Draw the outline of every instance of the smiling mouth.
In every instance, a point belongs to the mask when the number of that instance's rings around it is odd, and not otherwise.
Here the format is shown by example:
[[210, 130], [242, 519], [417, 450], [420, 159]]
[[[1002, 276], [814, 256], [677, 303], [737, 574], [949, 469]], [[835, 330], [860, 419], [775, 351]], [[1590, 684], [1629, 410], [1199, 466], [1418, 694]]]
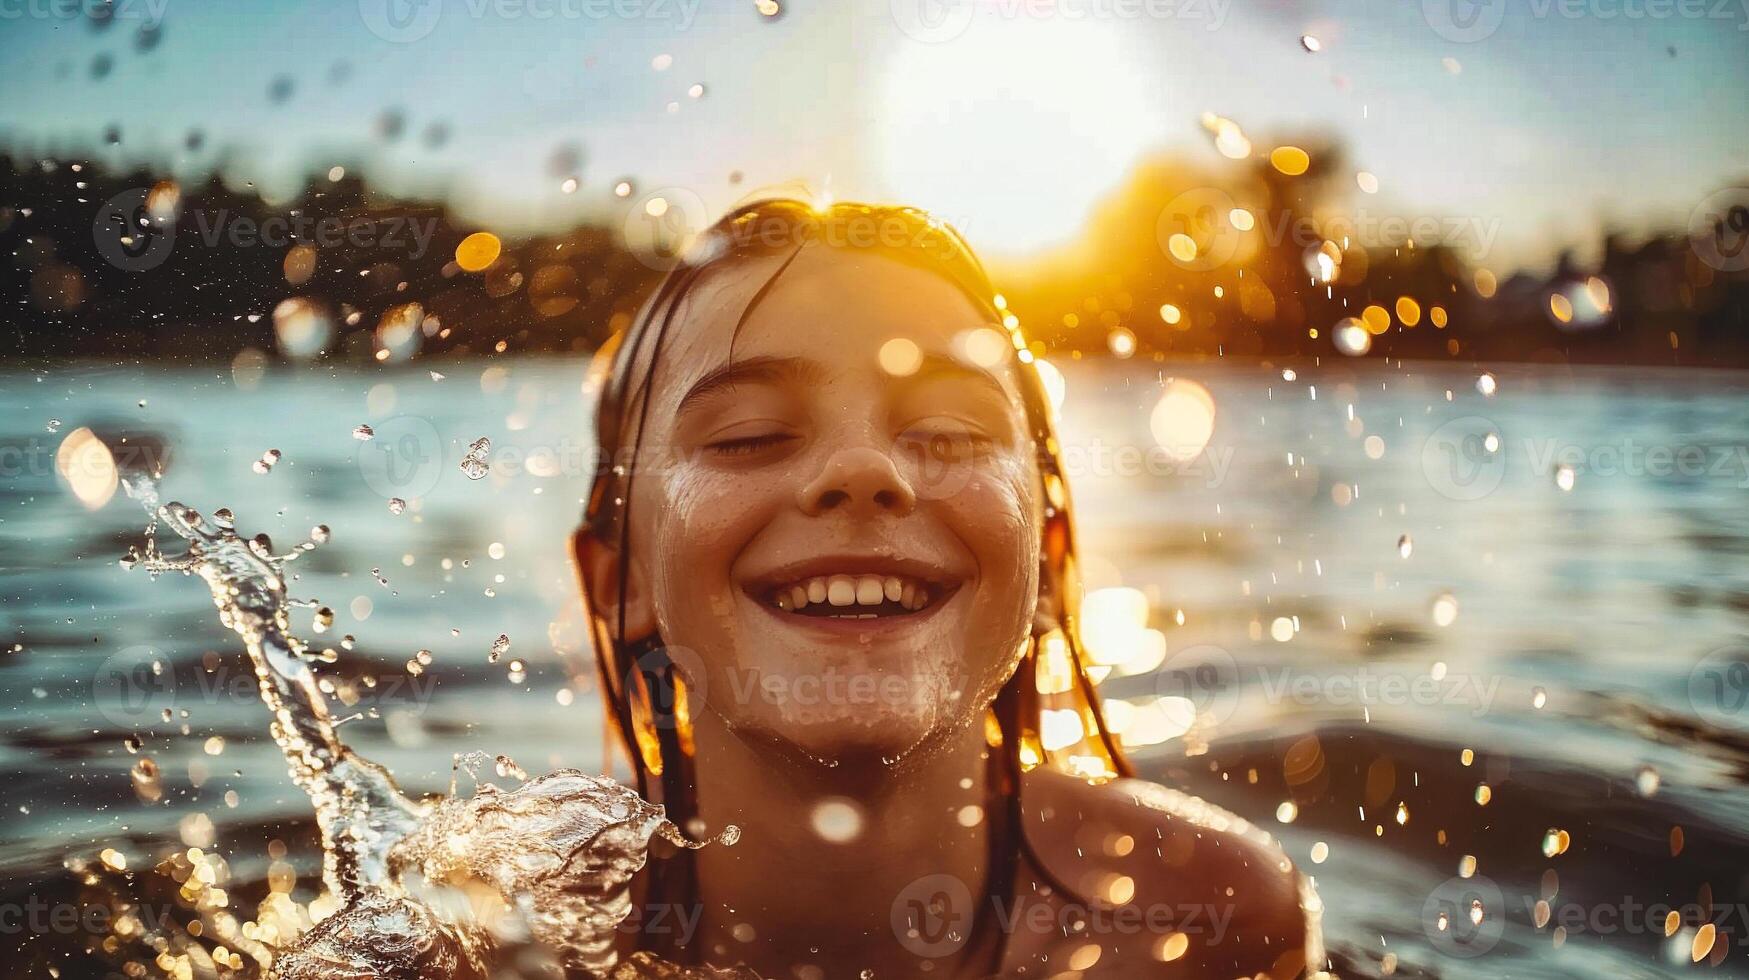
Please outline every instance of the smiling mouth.
[[911, 616], [929, 609], [945, 600], [956, 587], [901, 575], [836, 574], [803, 578], [765, 590], [763, 600], [770, 608], [795, 615], [822, 619], [865, 620]]

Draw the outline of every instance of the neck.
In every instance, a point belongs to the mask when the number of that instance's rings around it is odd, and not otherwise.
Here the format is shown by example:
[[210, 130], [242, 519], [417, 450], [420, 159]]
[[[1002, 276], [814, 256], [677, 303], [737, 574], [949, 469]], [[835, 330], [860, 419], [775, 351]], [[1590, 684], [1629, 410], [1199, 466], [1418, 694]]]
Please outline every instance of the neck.
[[[981, 726], [970, 726], [890, 767], [875, 759], [841, 759], [835, 767], [732, 731], [712, 712], [695, 720], [695, 781], [698, 815], [712, 835], [732, 823], [742, 828], [741, 841], [732, 847], [712, 846], [696, 853], [702, 919], [695, 911], [696, 944], [711, 963], [743, 961], [766, 976], [792, 976], [792, 968], [810, 963], [830, 977], [873, 969], [875, 976], [915, 975], [923, 960], [931, 960], [938, 976], [954, 976], [957, 957], [978, 952], [935, 934], [955, 910], [933, 915], [917, 927], [923, 935], [905, 936], [905, 922], [959, 881], [973, 900], [985, 894], [991, 817], [987, 812], [987, 751]], [[971, 926], [967, 906], [952, 927], [964, 938]]]

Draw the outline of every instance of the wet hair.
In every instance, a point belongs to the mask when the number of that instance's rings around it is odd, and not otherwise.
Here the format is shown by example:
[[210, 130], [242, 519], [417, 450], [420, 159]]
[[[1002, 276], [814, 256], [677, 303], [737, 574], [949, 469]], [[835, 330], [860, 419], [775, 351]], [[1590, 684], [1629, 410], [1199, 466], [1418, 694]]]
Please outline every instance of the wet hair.
[[[584, 574], [584, 606], [609, 722], [629, 758], [640, 794], [665, 806], [669, 817], [684, 828], [697, 812], [692, 773], [693, 744], [686, 688], [657, 634], [641, 641], [625, 642], [625, 589], [630, 566], [632, 490], [657, 367], [671, 330], [684, 329], [683, 301], [706, 276], [749, 259], [778, 259], [776, 268], [741, 311], [736, 332], [804, 248], [862, 249], [929, 272], [952, 284], [1013, 341], [1018, 379], [1044, 500], [1038, 607], [1015, 672], [996, 694], [987, 715], [990, 850], [986, 897], [1008, 896], [1022, 855], [1062, 893], [1075, 894], [1052, 877], [1026, 838], [1020, 801], [1021, 774], [1041, 764], [1087, 778], [1128, 777], [1132, 772], [1105, 723], [1078, 630], [1080, 583], [1068, 493], [1049, 399], [1019, 322], [1004, 309], [981, 264], [957, 231], [917, 208], [843, 203], [820, 208], [792, 199], [774, 199], [741, 206], [713, 224], [666, 276], [629, 326], [599, 350], [590, 374], [599, 391], [596, 426], [600, 461], [587, 502], [583, 531], [615, 551], [621, 595], [606, 604], [592, 594]], [[692, 851], [681, 851], [652, 868], [652, 900], [690, 902], [697, 894]], [[1073, 709], [1085, 735], [1075, 745], [1046, 747], [1041, 736], [1046, 709]], [[989, 951], [991, 973], [999, 969], [1006, 939], [980, 902], [968, 945]], [[675, 949], [672, 936], [644, 936], [647, 948], [677, 963], [699, 962], [697, 950]]]

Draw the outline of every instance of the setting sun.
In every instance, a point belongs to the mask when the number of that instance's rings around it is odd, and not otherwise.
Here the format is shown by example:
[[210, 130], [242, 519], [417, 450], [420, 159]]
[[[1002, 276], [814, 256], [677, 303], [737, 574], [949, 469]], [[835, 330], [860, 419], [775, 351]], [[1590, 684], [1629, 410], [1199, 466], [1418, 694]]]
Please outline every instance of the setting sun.
[[1162, 114], [1170, 102], [1142, 84], [1137, 51], [1109, 24], [981, 17], [949, 43], [900, 43], [886, 66], [873, 139], [883, 178], [891, 195], [935, 210], [983, 250], [1019, 255], [1073, 240], [1097, 200], [1112, 190], [1147, 147], [1160, 140]]

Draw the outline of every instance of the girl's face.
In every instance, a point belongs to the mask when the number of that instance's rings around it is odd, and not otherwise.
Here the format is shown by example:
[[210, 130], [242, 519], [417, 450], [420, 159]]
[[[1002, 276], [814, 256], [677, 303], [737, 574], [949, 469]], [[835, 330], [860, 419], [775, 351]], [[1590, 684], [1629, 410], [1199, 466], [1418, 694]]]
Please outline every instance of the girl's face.
[[[810, 245], [786, 270], [736, 333], [736, 320], [780, 260], [752, 260], [712, 272], [694, 289], [673, 322], [657, 374], [633, 488], [628, 623], [631, 638], [658, 628], [690, 690], [689, 711], [711, 711], [745, 736], [782, 743], [825, 761], [865, 755], [892, 758], [977, 718], [1012, 672], [1031, 625], [1038, 589], [1041, 520], [1037, 471], [1006, 333], [943, 277], [864, 251]], [[592, 559], [601, 585], [610, 556]]]

